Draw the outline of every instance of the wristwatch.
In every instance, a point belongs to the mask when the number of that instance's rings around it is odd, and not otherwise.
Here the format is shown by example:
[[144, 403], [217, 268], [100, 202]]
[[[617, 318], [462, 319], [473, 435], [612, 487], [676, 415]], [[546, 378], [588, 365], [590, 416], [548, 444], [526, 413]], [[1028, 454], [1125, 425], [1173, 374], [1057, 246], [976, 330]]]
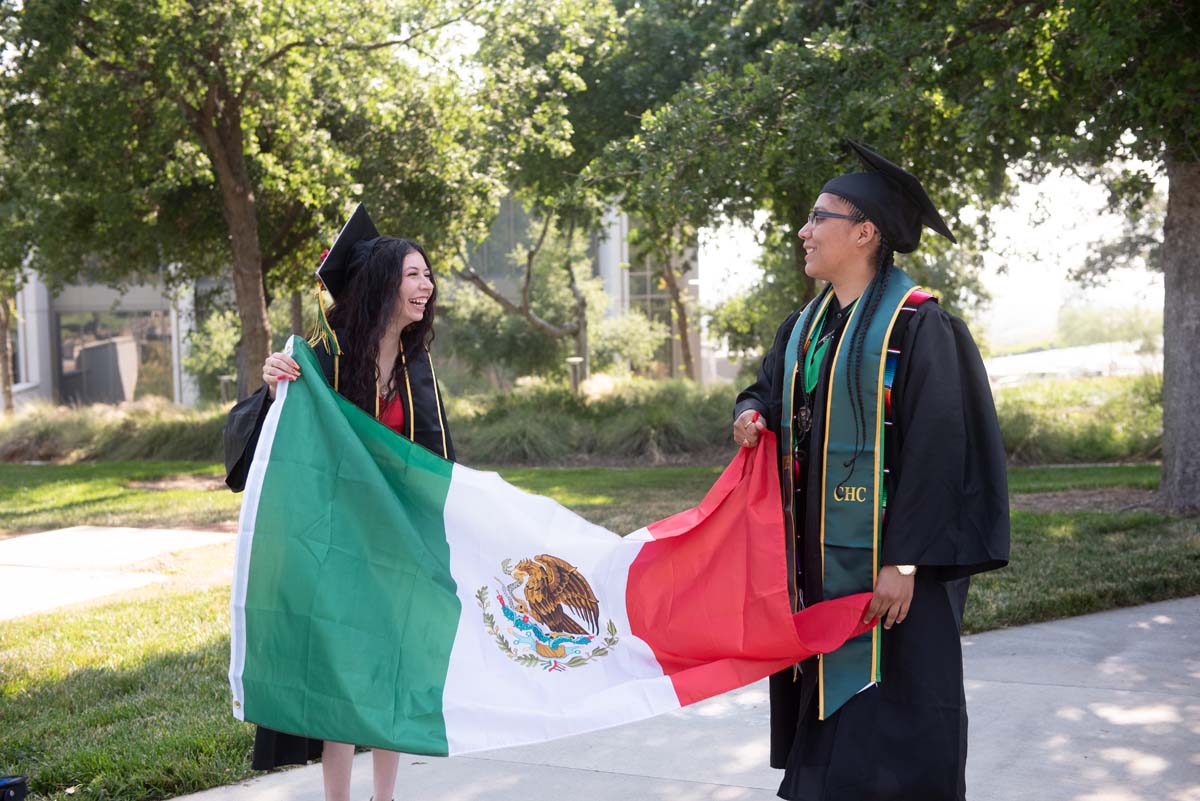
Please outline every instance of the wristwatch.
[[905, 576], [912, 576], [917, 572], [917, 565], [895, 565], [900, 575]]

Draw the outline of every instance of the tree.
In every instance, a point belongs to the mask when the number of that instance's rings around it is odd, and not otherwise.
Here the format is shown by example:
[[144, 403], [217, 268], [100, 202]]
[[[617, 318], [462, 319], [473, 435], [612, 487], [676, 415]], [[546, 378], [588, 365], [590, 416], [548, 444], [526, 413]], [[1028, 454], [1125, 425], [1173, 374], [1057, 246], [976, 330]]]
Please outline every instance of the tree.
[[1185, 0], [1075, 0], [1058, 3], [1020, 3], [985, 0], [949, 7], [939, 3], [914, 4], [888, 21], [888, 39], [895, 43], [907, 36], [925, 37], [927, 67], [916, 79], [927, 88], [937, 87], [976, 122], [964, 145], [991, 149], [1008, 160], [1027, 160], [1029, 173], [1060, 165], [1084, 170], [1108, 184], [1116, 202], [1138, 207], [1151, 201], [1153, 183], [1146, 169], [1135, 165], [1106, 175], [1108, 165], [1136, 160], [1167, 176], [1168, 189], [1160, 252], [1165, 284], [1163, 405], [1164, 409], [1164, 454], [1160, 497], [1167, 508], [1179, 511], [1200, 509], [1200, 364], [1192, 355], [1200, 330], [1200, 47], [1200, 6]]
[[[517, 133], [493, 143], [509, 154], [511, 168], [506, 178], [516, 197], [548, 226], [552, 224], [570, 237], [595, 233], [604, 207], [614, 201], [636, 207], [621, 181], [594, 180], [584, 175], [588, 167], [609, 145], [636, 134], [642, 113], [668, 99], [704, 62], [704, 52], [725, 29], [740, 4], [694, 0], [653, 0], [649, 2], [560, 0], [532, 12], [526, 8], [494, 27], [500, 34], [484, 43], [479, 56], [489, 75], [490, 107], [520, 110], [504, 112], [507, 117], [529, 121]], [[569, 322], [552, 322], [533, 313], [525, 289], [519, 302], [510, 300], [469, 267], [464, 256], [460, 273], [507, 311], [524, 319], [535, 330], [554, 337], [574, 337], [577, 354], [584, 357], [584, 376], [590, 370], [588, 335], [590, 314], [586, 292], [573, 282], [574, 314]], [[538, 271], [556, 267], [542, 257], [537, 236], [523, 261], [521, 286], [527, 288]], [[687, 310], [677, 303], [683, 321]]]
[[[1034, 179], [1057, 165], [1098, 173], [1110, 163], [1136, 159], [1166, 173], [1169, 187], [1161, 247], [1166, 287], [1164, 389], [1164, 502], [1171, 509], [1197, 508], [1200, 465], [1200, 363], [1189, 355], [1200, 329], [1200, 23], [1200, 6], [1183, 0], [1106, 0], [918, 2], [777, 4], [765, 1], [749, 3], [739, 22], [761, 46], [717, 49], [700, 76], [643, 119], [642, 131], [608, 155], [607, 173], [632, 176], [640, 196], [673, 210], [667, 216], [695, 225], [717, 216], [768, 208], [775, 223], [795, 229], [801, 212], [825, 179], [850, 165], [839, 163], [847, 135], [879, 146], [921, 176], [954, 230], [977, 236], [975, 251], [986, 247], [986, 211], [1009, 195], [1013, 175]], [[1151, 181], [1135, 167], [1109, 186], [1127, 200], [1144, 198]], [[935, 268], [945, 263], [946, 245], [934, 239], [918, 258], [917, 267]], [[959, 276], [964, 252], [958, 250], [949, 277]], [[984, 213], [976, 226], [969, 225], [968, 208]]]
[[171, 266], [170, 276], [179, 280], [231, 271], [242, 335], [238, 395], [246, 394], [271, 341], [266, 307], [273, 291], [290, 292], [305, 283], [331, 230], [336, 230], [355, 197], [368, 196], [381, 225], [442, 247], [453, 241], [494, 203], [498, 186], [471, 145], [475, 123], [452, 70], [433, 71], [445, 32], [480, 11], [480, 1], [330, 0], [260, 4], [223, 0], [197, 5], [179, 0], [150, 4], [121, 0], [82, 4], [34, 0], [0, 0], [7, 31], [3, 86], [10, 147], [31, 160], [30, 181], [37, 187], [35, 267], [52, 279], [72, 280], [81, 275], [118, 283]]
[[14, 411], [11, 328], [15, 311], [15, 298], [24, 281], [25, 272], [24, 265], [30, 233], [29, 222], [18, 199], [23, 181], [19, 167], [0, 146], [0, 413], [7, 414]]
[[[844, 142], [847, 136], [888, 144], [888, 152], [921, 174], [963, 245], [951, 251], [948, 242], [926, 237], [921, 253], [901, 258], [902, 266], [918, 279], [938, 285], [948, 306], [969, 307], [985, 296], [978, 281], [987, 232], [986, 220], [972, 220], [967, 210], [986, 209], [1003, 196], [1007, 180], [1005, 163], [983, 148], [952, 164], [944, 155], [960, 122], [944, 109], [939, 98], [910, 83], [903, 59], [878, 37], [871, 20], [883, 14], [861, 4], [774, 4], [752, 2], [719, 41], [709, 54], [708, 64], [668, 102], [644, 114], [639, 133], [613, 146], [591, 168], [596, 174], [622, 177], [642, 216], [700, 228], [731, 217], [750, 224], [757, 210], [770, 214], [763, 232], [764, 272], [750, 299], [739, 299], [716, 318], [718, 330], [734, 335], [743, 349], [763, 346], [787, 311], [811, 298], [815, 288], [803, 271], [803, 251], [796, 236], [825, 180], [856, 165], [848, 159]], [[970, 180], [952, 180], [948, 168], [952, 165]]]

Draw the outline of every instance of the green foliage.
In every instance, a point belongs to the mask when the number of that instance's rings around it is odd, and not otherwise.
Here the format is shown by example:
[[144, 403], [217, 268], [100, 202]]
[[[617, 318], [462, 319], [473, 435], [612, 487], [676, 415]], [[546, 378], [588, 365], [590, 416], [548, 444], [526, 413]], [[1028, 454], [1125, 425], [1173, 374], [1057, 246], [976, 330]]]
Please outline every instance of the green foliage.
[[1012, 461], [1023, 464], [1140, 460], [1160, 458], [1162, 449], [1162, 378], [1156, 374], [1137, 377], [1041, 381], [999, 390], [995, 395], [1005, 449]]
[[[148, 4], [112, 1], [75, 8], [42, 1], [3, 4], [13, 33], [5, 74], [10, 135], [37, 165], [28, 178], [41, 192], [33, 201], [43, 232], [38, 239], [37, 268], [52, 276], [71, 281], [86, 256], [89, 276], [118, 283], [171, 262], [177, 278], [218, 273], [229, 261], [226, 175], [243, 158], [258, 212], [263, 268], [274, 287], [309, 286], [312, 264], [354, 197], [367, 196], [381, 225], [436, 245], [448, 243], [494, 202], [497, 186], [468, 145], [475, 121], [450, 72], [428, 70], [425, 63], [442, 45], [439, 28], [462, 13], [457, 3], [370, 2], [288, 2], [252, 9], [234, 0], [206, 4], [202, 14], [182, 3]], [[344, 91], [347, 86], [371, 86], [370, 93]]]
[[221, 458], [221, 433], [225, 418], [224, 409], [195, 410], [180, 408], [159, 397], [116, 405], [99, 404], [70, 409], [48, 405], [27, 407], [0, 422], [0, 462], [60, 460], [157, 459], [197, 459], [216, 460]]
[[1153, 353], [1158, 351], [1158, 338], [1162, 336], [1163, 324], [1162, 311], [1137, 308], [1106, 308], [1071, 306], [1064, 306], [1059, 310], [1057, 335], [1054, 343], [1056, 347], [1080, 346], [1108, 342], [1140, 342], [1142, 352]]
[[220, 376], [236, 374], [236, 355], [241, 326], [236, 312], [232, 310], [218, 310], [209, 315], [188, 337], [189, 350], [183, 361], [183, 367], [197, 379], [201, 397], [207, 400], [216, 400], [219, 396]]
[[[444, 310], [448, 336], [446, 342], [449, 352], [460, 358], [475, 372], [500, 367], [519, 375], [565, 376], [567, 371], [564, 359], [574, 351], [571, 339], [553, 336], [530, 326], [526, 320], [502, 308], [474, 285], [462, 280], [446, 285]], [[602, 314], [607, 302], [600, 280], [593, 276], [585, 242], [580, 237], [568, 238], [551, 224], [536, 258], [542, 267], [532, 270], [529, 292], [533, 315], [557, 325], [562, 325], [576, 318], [576, 300], [571, 288], [570, 270], [587, 303], [589, 324]], [[492, 277], [493, 283], [500, 284], [508, 296], [520, 296], [525, 267], [533, 244], [519, 241], [507, 260], [507, 269]]]
[[706, 390], [689, 382], [663, 382], [636, 380], [620, 384], [612, 394], [590, 400], [575, 396], [565, 387], [533, 387], [456, 403], [457, 410], [469, 405], [473, 415], [452, 415], [457, 448], [466, 463], [615, 462], [647, 460], [653, 463], [676, 460], [723, 460], [732, 447], [729, 432], [733, 391], [727, 384]]
[[[530, 295], [532, 313], [559, 326], [577, 317], [576, 301], [567, 270], [568, 263], [587, 306], [588, 350], [593, 370], [645, 370], [653, 364], [658, 349], [670, 334], [666, 327], [635, 311], [616, 317], [607, 317], [609, 302], [599, 278], [593, 275], [587, 244], [580, 236], [571, 241], [552, 224], [536, 258], [541, 266], [531, 272]], [[527, 320], [504, 309], [470, 282], [459, 281], [446, 285], [443, 345], [476, 373], [501, 370], [508, 376], [518, 375], [562, 378], [570, 374], [564, 359], [575, 352], [575, 340], [553, 336], [531, 326]], [[519, 242], [503, 268], [486, 276], [510, 297], [519, 297], [531, 243]]]
[[655, 363], [660, 348], [667, 340], [671, 333], [667, 325], [659, 321], [649, 320], [641, 311], [632, 310], [622, 315], [601, 318], [589, 327], [589, 343], [593, 370], [620, 373], [628, 369], [636, 372], [650, 370]]

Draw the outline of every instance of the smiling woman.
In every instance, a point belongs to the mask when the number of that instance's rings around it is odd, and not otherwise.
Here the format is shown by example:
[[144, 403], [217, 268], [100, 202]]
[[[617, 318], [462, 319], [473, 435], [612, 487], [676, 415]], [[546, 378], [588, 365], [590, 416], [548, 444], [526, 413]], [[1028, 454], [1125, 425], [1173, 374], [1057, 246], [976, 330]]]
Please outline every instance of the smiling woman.
[[[312, 342], [325, 379], [335, 390], [388, 427], [450, 461], [455, 459], [441, 396], [429, 352], [436, 310], [437, 286], [424, 249], [411, 240], [380, 235], [361, 203], [347, 222], [323, 260], [317, 274], [335, 301], [327, 315], [322, 315], [323, 330]], [[263, 365], [264, 387], [232, 409], [224, 433], [228, 485], [237, 492], [245, 487], [260, 433], [280, 381], [321, 380], [318, 376], [301, 375], [299, 365], [286, 353], [272, 353]], [[339, 801], [347, 797], [354, 745], [312, 739], [258, 727], [252, 767], [262, 770], [322, 757], [326, 798]], [[375, 750], [375, 798], [391, 798], [398, 764], [397, 753]]]

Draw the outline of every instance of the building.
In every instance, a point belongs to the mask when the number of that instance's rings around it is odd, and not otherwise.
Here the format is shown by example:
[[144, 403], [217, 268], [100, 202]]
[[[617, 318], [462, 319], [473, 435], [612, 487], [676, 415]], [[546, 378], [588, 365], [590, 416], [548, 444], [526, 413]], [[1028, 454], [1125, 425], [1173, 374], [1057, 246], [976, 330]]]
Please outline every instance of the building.
[[[70, 285], [55, 293], [34, 273], [17, 294], [12, 343], [14, 400], [17, 407], [33, 402], [70, 404], [117, 403], [157, 394], [186, 406], [196, 405], [200, 395], [195, 379], [182, 366], [189, 335], [195, 324], [193, 289], [169, 294], [161, 283], [135, 285], [123, 290], [88, 284]], [[631, 218], [611, 207], [589, 245], [594, 269], [610, 301], [605, 315], [618, 316], [635, 309], [667, 326], [673, 336], [659, 349], [659, 376], [685, 376], [683, 352], [669, 290], [652, 260], [630, 252]], [[472, 265], [509, 296], [517, 291], [509, 256], [529, 235], [530, 217], [516, 202], [506, 199], [486, 241], [472, 253]], [[699, 371], [701, 355], [699, 328], [697, 246], [693, 241], [678, 255], [675, 269], [692, 315], [686, 335]]]
[[123, 291], [97, 285], [70, 285], [55, 294], [33, 273], [17, 294], [12, 346], [15, 406], [38, 402], [78, 405], [100, 402], [115, 403], [153, 395], [164, 396], [184, 405], [194, 405], [198, 398], [196, 383], [182, 367], [188, 335], [193, 327], [192, 292], [184, 290], [170, 297], [160, 285], [135, 285]]
[[[636, 229], [636, 222], [614, 205], [605, 211], [600, 228], [591, 237], [589, 249], [594, 275], [601, 279], [609, 304], [605, 311], [606, 317], [616, 317], [634, 310], [642, 312], [648, 319], [663, 323], [672, 333], [670, 340], [663, 345], [658, 356], [659, 376], [685, 376], [682, 344], [669, 290], [652, 258], [637, 253], [630, 243], [631, 235]], [[519, 294], [520, 267], [511, 263], [510, 256], [519, 245], [529, 246], [534, 237], [528, 213], [513, 199], [506, 197], [485, 241], [470, 254], [472, 267], [507, 296], [514, 298]], [[692, 241], [680, 253], [672, 255], [678, 262], [673, 265], [690, 312], [687, 335], [693, 357], [698, 366], [701, 354], [699, 328], [699, 272], [696, 241]]]

